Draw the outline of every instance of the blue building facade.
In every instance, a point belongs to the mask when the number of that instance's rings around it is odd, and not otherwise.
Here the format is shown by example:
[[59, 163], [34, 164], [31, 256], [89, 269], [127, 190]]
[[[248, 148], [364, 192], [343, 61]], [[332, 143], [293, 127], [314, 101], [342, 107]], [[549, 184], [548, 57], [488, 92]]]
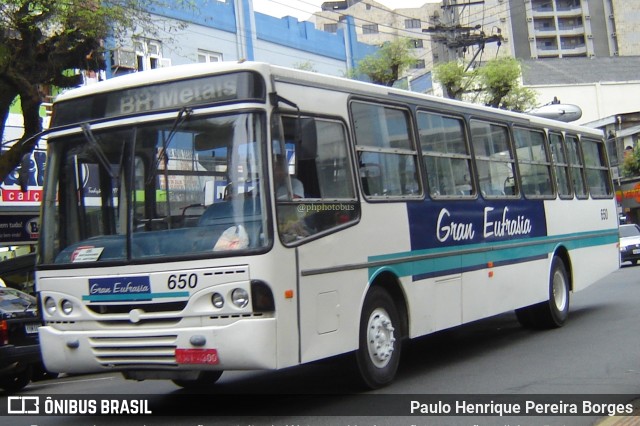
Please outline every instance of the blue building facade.
[[[154, 20], [166, 27], [179, 28], [166, 35], [165, 40], [144, 36], [131, 38], [131, 44], [117, 45], [113, 39], [106, 46], [114, 52], [108, 59], [106, 78], [134, 71], [186, 63], [243, 60], [261, 61], [283, 66], [303, 68], [331, 75], [344, 76], [364, 57], [375, 52], [377, 47], [358, 42], [353, 18], [347, 15], [336, 34], [317, 30], [311, 22], [301, 22], [290, 16], [279, 18], [253, 12], [252, 0], [195, 0], [194, 7], [189, 9], [165, 7], [153, 9]], [[127, 36], [119, 38], [128, 40]]]

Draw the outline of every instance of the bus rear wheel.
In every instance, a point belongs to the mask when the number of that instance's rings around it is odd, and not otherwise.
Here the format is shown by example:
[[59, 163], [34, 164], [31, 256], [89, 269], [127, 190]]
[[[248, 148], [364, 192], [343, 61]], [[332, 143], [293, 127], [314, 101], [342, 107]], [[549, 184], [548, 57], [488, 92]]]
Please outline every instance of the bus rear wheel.
[[356, 353], [356, 359], [362, 384], [368, 388], [375, 389], [382, 387], [392, 382], [396, 374], [401, 353], [400, 330], [400, 316], [393, 300], [387, 291], [380, 287], [372, 287], [368, 293], [365, 299], [361, 316], [359, 334], [359, 348]]
[[549, 297], [547, 301], [534, 305], [516, 310], [516, 314], [517, 318], [522, 325], [528, 328], [548, 329], [562, 327], [567, 320], [569, 312], [570, 292], [570, 286], [569, 279], [564, 262], [558, 257], [554, 257], [552, 263], [549, 284]]
[[223, 373], [223, 371], [201, 371], [196, 379], [189, 380], [177, 379], [172, 380], [174, 384], [175, 384], [186, 389], [204, 389], [216, 383]]

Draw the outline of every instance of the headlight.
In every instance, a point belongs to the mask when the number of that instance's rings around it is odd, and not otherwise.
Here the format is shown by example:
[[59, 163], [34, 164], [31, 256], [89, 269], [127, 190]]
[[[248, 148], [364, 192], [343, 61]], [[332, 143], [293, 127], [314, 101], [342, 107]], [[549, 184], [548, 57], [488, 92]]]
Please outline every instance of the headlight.
[[219, 293], [213, 293], [211, 297], [211, 301], [214, 307], [219, 309], [223, 307], [224, 305], [224, 300], [223, 296]]
[[249, 301], [249, 296], [247, 291], [241, 288], [237, 288], [232, 291], [231, 297], [232, 299], [232, 303], [239, 308], [243, 308], [246, 307]]
[[73, 311], [73, 305], [71, 301], [64, 299], [60, 304], [62, 312], [66, 315], [70, 315]]
[[55, 314], [56, 310], [57, 312], [57, 307], [55, 302], [53, 298], [49, 297], [46, 297], [44, 301], [44, 306], [46, 311], [51, 315]]

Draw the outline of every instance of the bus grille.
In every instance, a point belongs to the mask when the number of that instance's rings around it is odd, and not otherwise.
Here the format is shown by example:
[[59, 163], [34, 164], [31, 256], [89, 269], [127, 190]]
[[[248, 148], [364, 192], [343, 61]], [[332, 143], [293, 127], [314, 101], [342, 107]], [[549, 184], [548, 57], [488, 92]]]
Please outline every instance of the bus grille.
[[103, 315], [114, 314], [120, 314], [127, 313], [135, 308], [141, 309], [148, 313], [169, 312], [181, 312], [186, 307], [187, 303], [185, 300], [180, 302], [158, 303], [123, 304], [125, 305], [92, 304], [86, 305], [87, 309], [97, 314]]
[[140, 365], [155, 366], [176, 366], [175, 354], [177, 335], [158, 335], [156, 336], [138, 336], [134, 337], [124, 336], [100, 337], [94, 337], [90, 339], [91, 348], [96, 360], [105, 366], [112, 367], [122, 367], [131, 365], [142, 366]]

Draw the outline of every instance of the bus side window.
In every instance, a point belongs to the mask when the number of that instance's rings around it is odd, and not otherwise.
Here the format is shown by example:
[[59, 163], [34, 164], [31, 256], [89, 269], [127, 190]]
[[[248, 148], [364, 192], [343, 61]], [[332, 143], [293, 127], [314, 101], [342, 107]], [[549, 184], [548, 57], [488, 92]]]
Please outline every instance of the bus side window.
[[549, 135], [549, 140], [552, 152], [552, 159], [554, 164], [555, 170], [556, 183], [559, 196], [566, 199], [571, 198], [573, 196], [570, 183], [571, 179], [568, 162], [562, 135], [558, 133], [550, 132]]
[[419, 111], [417, 117], [420, 141], [431, 197], [453, 196], [458, 197], [473, 197], [476, 192], [471, 177], [471, 158], [462, 119], [444, 116], [438, 114]]
[[610, 198], [612, 195], [611, 178], [607, 160], [605, 144], [600, 140], [592, 139], [582, 137], [581, 144], [583, 150], [585, 162], [585, 172], [591, 196], [595, 198]]
[[584, 174], [584, 163], [580, 149], [580, 144], [578, 136], [566, 134], [565, 139], [569, 161], [569, 168], [576, 197], [580, 199], [584, 199], [588, 198], [587, 189]]
[[[291, 197], [276, 197], [278, 229], [283, 243], [291, 244], [355, 221], [359, 216], [359, 208], [355, 194], [354, 178], [348, 155], [345, 125], [338, 121], [323, 119], [303, 117], [299, 126], [296, 122], [297, 117], [283, 117], [282, 122], [283, 134], [280, 139], [295, 142], [281, 143], [278, 137], [279, 128], [272, 129], [275, 136], [273, 144], [273, 167], [282, 167], [281, 171], [273, 170], [274, 180], [277, 174], [288, 173], [293, 191], [293, 179], [299, 180], [304, 187], [305, 198]], [[287, 164], [283, 167], [278, 164], [278, 159], [288, 158]], [[302, 133], [296, 136], [296, 132]]]
[[552, 182], [551, 166], [543, 131], [520, 128], [514, 128], [514, 133], [518, 163], [522, 181], [522, 189], [526, 197], [535, 198], [554, 198], [554, 193]]
[[351, 104], [351, 108], [356, 139], [356, 149], [358, 154], [359, 174], [364, 194], [372, 199], [414, 196], [420, 196], [422, 192], [418, 170], [417, 151], [410, 130], [409, 112], [404, 109], [357, 101]]
[[495, 198], [513, 197], [518, 195], [517, 181], [515, 177], [515, 163], [510, 142], [508, 131], [506, 126], [473, 119], [471, 123], [471, 131], [473, 147], [474, 148], [480, 188], [484, 197]]

